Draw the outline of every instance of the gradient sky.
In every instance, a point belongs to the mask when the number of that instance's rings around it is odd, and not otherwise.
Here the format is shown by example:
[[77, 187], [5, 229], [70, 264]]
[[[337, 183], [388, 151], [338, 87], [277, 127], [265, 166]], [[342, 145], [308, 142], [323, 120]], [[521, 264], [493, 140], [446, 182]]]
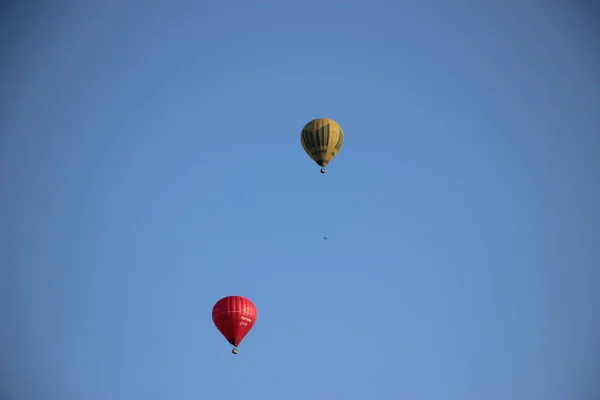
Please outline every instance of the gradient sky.
[[[540, 7], [529, 1], [357, 1], [203, 2], [73, 1], [7, 8], [1, 18], [0, 137], [2, 369], [0, 397], [11, 400], [254, 399], [266, 400], [377, 399], [446, 400], [586, 400], [598, 393], [600, 318], [600, 60], [595, 9], [569, 4]], [[259, 310], [257, 323], [234, 357], [211, 321], [212, 304], [227, 294], [252, 298]], [[302, 150], [299, 133], [306, 122], [319, 116], [337, 120], [346, 132], [345, 146], [324, 175]]]

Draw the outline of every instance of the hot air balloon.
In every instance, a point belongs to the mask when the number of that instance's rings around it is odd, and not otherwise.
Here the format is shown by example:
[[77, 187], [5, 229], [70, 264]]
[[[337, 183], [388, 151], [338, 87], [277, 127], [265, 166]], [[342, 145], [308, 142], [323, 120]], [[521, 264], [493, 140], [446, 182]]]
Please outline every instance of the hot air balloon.
[[219, 300], [213, 307], [212, 314], [212, 318], [215, 325], [220, 332], [230, 344], [234, 346], [232, 353], [237, 355], [238, 351], [237, 348], [244, 338], [254, 326], [257, 316], [257, 309], [251, 300], [241, 296], [228, 296]]
[[308, 122], [304, 127], [301, 134], [301, 143], [305, 151], [321, 168], [321, 173], [325, 174], [325, 168], [340, 151], [344, 141], [344, 134], [340, 125], [336, 122], [330, 119], [320, 118]]

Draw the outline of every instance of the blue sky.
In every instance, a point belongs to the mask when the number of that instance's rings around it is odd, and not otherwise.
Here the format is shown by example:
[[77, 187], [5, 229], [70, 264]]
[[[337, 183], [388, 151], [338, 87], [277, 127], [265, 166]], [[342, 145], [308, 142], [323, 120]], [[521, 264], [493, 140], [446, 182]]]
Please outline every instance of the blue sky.
[[[63, 2], [61, 6], [12, 7], [1, 20], [0, 162], [2, 295], [2, 390], [9, 399], [79, 400], [244, 399], [586, 400], [598, 391], [599, 347], [600, 183], [600, 64], [593, 10], [574, 5], [539, 7], [524, 1], [318, 2], [309, 0], [300, 2], [178, 2]], [[257, 323], [235, 357], [210, 320], [213, 303], [227, 294], [251, 297], [259, 311]], [[335, 118], [347, 133], [344, 147], [323, 176], [299, 145], [302, 125], [315, 117]]]

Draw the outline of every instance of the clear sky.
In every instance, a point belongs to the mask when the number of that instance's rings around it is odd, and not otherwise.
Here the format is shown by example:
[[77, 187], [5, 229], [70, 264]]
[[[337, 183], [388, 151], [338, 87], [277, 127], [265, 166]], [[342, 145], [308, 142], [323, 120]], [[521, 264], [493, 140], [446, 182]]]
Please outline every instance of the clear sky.
[[[587, 400], [599, 392], [600, 310], [600, 62], [595, 9], [571, 4], [538, 7], [527, 1], [340, 1], [204, 2], [74, 1], [8, 8], [0, 21], [2, 53], [0, 92], [1, 375], [3, 398], [23, 400], [242, 399], [279, 400], [364, 399], [459, 400]], [[235, 355], [211, 322], [212, 304], [225, 295], [246, 295], [258, 306], [258, 321]], [[324, 176], [301, 148], [300, 131], [305, 123], [320, 116], [337, 120], [346, 131], [345, 145]]]

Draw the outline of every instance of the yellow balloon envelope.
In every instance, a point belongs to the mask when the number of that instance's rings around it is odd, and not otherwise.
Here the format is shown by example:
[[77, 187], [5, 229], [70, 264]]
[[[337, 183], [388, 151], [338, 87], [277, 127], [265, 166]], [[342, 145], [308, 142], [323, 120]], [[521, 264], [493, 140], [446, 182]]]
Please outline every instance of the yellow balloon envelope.
[[339, 152], [343, 145], [344, 139], [344, 134], [340, 125], [336, 122], [330, 119], [320, 118], [308, 122], [304, 127], [301, 134], [301, 143], [305, 151], [318, 165], [322, 167], [321, 173], [325, 173], [325, 168]]

